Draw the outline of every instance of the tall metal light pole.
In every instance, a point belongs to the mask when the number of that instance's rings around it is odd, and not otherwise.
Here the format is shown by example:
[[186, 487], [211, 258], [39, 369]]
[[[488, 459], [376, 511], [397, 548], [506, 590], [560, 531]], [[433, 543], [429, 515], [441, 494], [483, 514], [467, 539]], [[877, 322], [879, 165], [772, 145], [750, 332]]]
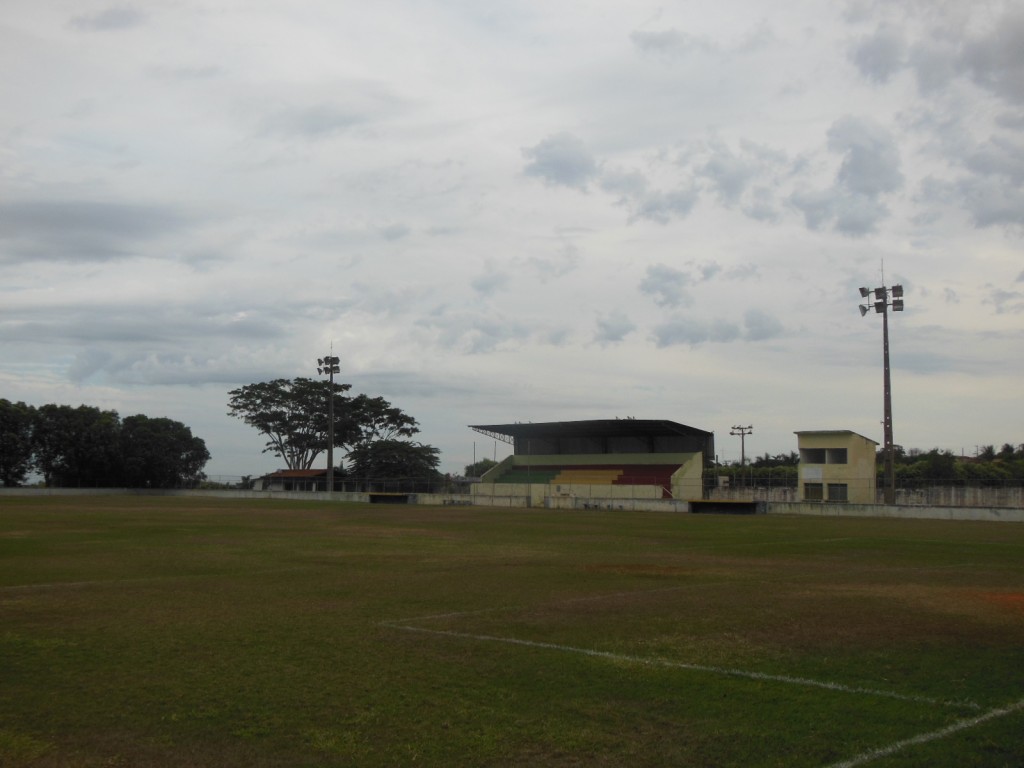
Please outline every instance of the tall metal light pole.
[[752, 433], [752, 425], [744, 426], [737, 426], [733, 425], [730, 435], [737, 435], [741, 436], [741, 468], [745, 463], [745, 435]]
[[332, 354], [323, 358], [318, 358], [318, 374], [329, 374], [328, 413], [328, 451], [327, 488], [328, 492], [334, 492], [334, 470], [333, 459], [334, 437], [334, 374], [340, 373], [340, 359]]
[[859, 306], [862, 317], [873, 307], [875, 312], [883, 315], [884, 414], [883, 423], [884, 445], [884, 469], [885, 475], [884, 502], [889, 505], [895, 504], [895, 486], [894, 447], [892, 417], [890, 361], [888, 326], [888, 312], [890, 305], [893, 311], [904, 311], [903, 290], [902, 285], [895, 285], [890, 288], [883, 286], [873, 290], [863, 287], [859, 289], [862, 298], [867, 298], [873, 294], [874, 298], [873, 302]]

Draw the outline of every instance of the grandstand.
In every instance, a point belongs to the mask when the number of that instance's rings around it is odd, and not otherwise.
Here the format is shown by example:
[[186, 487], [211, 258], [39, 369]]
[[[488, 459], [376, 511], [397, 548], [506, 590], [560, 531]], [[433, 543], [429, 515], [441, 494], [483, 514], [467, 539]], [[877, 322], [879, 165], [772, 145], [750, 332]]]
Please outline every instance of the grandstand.
[[523, 503], [529, 506], [621, 506], [622, 500], [699, 500], [703, 496], [703, 467], [714, 458], [714, 433], [665, 420], [613, 419], [580, 421], [469, 426], [473, 430], [513, 445], [513, 454], [483, 475], [480, 483], [473, 486], [474, 503], [517, 506]]

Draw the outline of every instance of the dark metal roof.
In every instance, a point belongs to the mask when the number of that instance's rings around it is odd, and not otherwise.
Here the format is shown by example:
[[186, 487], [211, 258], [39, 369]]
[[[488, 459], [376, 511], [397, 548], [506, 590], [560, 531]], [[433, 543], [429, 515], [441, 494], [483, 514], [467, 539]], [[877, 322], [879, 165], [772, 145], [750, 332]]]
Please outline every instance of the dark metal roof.
[[648, 437], [682, 435], [702, 435], [709, 436], [713, 433], [667, 420], [615, 419], [599, 420], [567, 421], [536, 423], [529, 422], [498, 425], [469, 425], [471, 429], [491, 437], [507, 440], [546, 437], [588, 437], [643, 436]]

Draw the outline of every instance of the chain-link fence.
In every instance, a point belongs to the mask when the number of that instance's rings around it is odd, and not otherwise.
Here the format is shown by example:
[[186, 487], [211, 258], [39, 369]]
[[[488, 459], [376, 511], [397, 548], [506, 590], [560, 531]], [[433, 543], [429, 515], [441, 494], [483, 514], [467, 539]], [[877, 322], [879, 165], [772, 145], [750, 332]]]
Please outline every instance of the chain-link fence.
[[[884, 503], [884, 477], [876, 478], [873, 492], [870, 481], [850, 479], [839, 482], [815, 482], [800, 490], [796, 473], [773, 476], [746, 474], [738, 471], [727, 475], [712, 474], [704, 476], [704, 498], [726, 500], [761, 500], [779, 502], [812, 501], [843, 503], [858, 499], [865, 503]], [[1024, 481], [1013, 479], [990, 479], [964, 480], [959, 478], [923, 479], [896, 478], [896, 504], [905, 505], [1024, 508]]]
[[[884, 480], [878, 477], [873, 494], [866, 481], [849, 480], [842, 483], [825, 483], [801, 493], [795, 472], [759, 475], [735, 471], [728, 474], [706, 473], [703, 484], [703, 499], [781, 502], [814, 501], [840, 503], [860, 500], [864, 503], [883, 503]], [[936, 480], [896, 478], [896, 501], [897, 505], [1024, 508], [1024, 481], [990, 479], [966, 481], [954, 478]], [[334, 479], [334, 491], [338, 493], [405, 494], [469, 494], [474, 481], [453, 477], [355, 478], [346, 476]], [[254, 476], [212, 475], [177, 485], [175, 489], [210, 490], [327, 491], [326, 482], [323, 478], [290, 481], [272, 485]], [[64, 488], [95, 489], [89, 485], [65, 485]]]

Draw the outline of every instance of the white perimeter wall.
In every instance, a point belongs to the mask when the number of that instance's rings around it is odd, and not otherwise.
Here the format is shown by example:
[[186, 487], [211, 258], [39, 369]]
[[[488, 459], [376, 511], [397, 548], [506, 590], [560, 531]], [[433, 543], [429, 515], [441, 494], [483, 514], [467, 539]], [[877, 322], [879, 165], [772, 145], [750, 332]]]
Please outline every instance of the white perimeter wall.
[[[975, 507], [903, 505], [768, 502], [768, 514], [845, 517], [870, 517], [1011, 522], [1024, 523], [1024, 510], [993, 507]], [[642, 499], [542, 497], [537, 502], [525, 495], [483, 498], [462, 494], [408, 494], [409, 504], [440, 506], [445, 505], [515, 508], [537, 507], [559, 510], [606, 510], [690, 512], [686, 501], [667, 499]], [[291, 492], [228, 490], [157, 490], [0, 488], [0, 501], [5, 497], [29, 496], [136, 495], [185, 496], [246, 499], [283, 499], [301, 501], [321, 501], [339, 503], [368, 503], [370, 494], [360, 493]]]

